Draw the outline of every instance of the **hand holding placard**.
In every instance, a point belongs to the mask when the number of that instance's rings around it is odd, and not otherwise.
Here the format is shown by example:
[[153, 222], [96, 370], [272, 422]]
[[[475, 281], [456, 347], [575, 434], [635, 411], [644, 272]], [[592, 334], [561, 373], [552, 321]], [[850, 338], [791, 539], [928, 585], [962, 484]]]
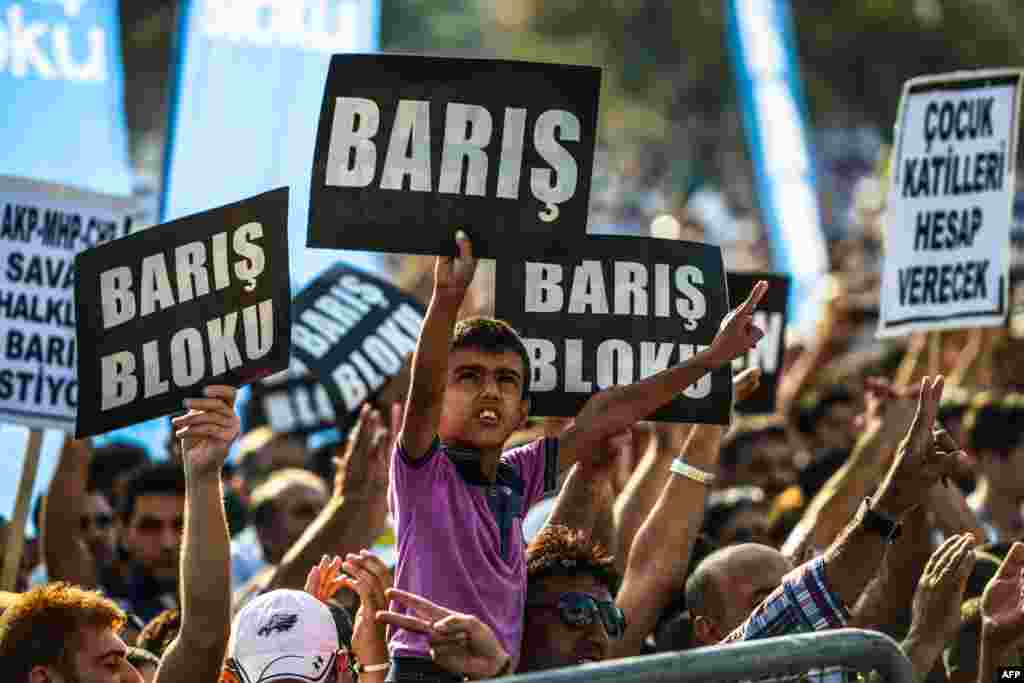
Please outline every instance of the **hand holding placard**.
[[211, 385], [202, 390], [204, 398], [186, 399], [183, 404], [190, 410], [186, 415], [172, 418], [175, 436], [183, 440], [183, 454], [191, 472], [198, 475], [219, 472], [228, 454], [230, 446], [240, 432], [240, 420], [234, 408], [237, 391], [233, 386]]
[[718, 334], [712, 343], [707, 356], [714, 369], [748, 352], [765, 334], [753, 321], [753, 313], [768, 289], [767, 281], [759, 281], [744, 303], [729, 313], [723, 321]]

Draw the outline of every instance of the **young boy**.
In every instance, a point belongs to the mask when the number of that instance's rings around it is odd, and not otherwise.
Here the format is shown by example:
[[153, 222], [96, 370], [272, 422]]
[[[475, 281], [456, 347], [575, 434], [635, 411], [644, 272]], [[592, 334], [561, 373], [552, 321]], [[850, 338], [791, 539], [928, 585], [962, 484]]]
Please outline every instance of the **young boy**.
[[[749, 351], [764, 334], [752, 323], [752, 312], [768, 287], [761, 281], [748, 300], [727, 318], [711, 346], [685, 362], [632, 385], [612, 388], [589, 399], [571, 427], [558, 438], [546, 438], [503, 453], [502, 447], [508, 437], [526, 422], [530, 405], [528, 395], [530, 368], [526, 349], [516, 332], [504, 322], [479, 317], [456, 323], [456, 316], [477, 266], [468, 237], [461, 230], [455, 234], [460, 256], [436, 259], [434, 291], [419, 339], [401, 435], [393, 458], [389, 495], [397, 529], [399, 557], [394, 586], [422, 596], [453, 611], [474, 615], [491, 627], [511, 657], [508, 670], [513, 672], [519, 659], [526, 588], [522, 517], [531, 505], [554, 488], [558, 473], [578, 461], [604, 452], [599, 443], [652, 413], [710, 371]], [[443, 671], [430, 661], [432, 644], [421, 634], [398, 628], [390, 639], [392, 663], [389, 681], [462, 680]], [[393, 602], [390, 609], [402, 612], [404, 606]]]

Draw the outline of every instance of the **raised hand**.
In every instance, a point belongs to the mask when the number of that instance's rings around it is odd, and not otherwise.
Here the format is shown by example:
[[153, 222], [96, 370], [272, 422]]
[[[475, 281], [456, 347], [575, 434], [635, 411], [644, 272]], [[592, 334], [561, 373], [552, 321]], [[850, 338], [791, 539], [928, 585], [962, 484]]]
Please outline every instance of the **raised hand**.
[[956, 636], [961, 620], [961, 605], [966, 584], [976, 560], [974, 549], [976, 542], [973, 534], [952, 535], [932, 554], [920, 578], [913, 600], [913, 617], [909, 637], [929, 641], [934, 653], [940, 652], [943, 646]]
[[459, 253], [457, 257], [447, 256], [439, 256], [436, 261], [435, 268], [435, 293], [462, 298], [472, 282], [477, 266], [477, 260], [474, 256], [471, 242], [467, 234], [462, 230], [457, 230], [455, 238]]
[[342, 567], [342, 559], [336, 556], [330, 560], [325, 554], [320, 563], [314, 566], [308, 574], [304, 590], [308, 593], [322, 602], [327, 603], [336, 593], [339, 589], [345, 586], [343, 579], [340, 575]]
[[922, 380], [916, 414], [903, 440], [898, 447], [895, 459], [875, 497], [874, 505], [879, 511], [893, 518], [898, 518], [921, 503], [926, 492], [940, 479], [953, 473], [955, 457], [962, 454], [958, 451], [950, 452], [935, 449], [935, 424], [944, 385], [943, 376], [932, 378], [926, 377]]
[[352, 640], [352, 648], [361, 664], [371, 666], [388, 662], [388, 654], [386, 638], [386, 623], [378, 618], [377, 614], [387, 606], [386, 592], [392, 584], [391, 573], [383, 562], [376, 556], [367, 550], [362, 550], [359, 555], [349, 553], [341, 566], [348, 575], [340, 577], [340, 584], [357, 593], [360, 598], [360, 605], [355, 618]]
[[1008, 647], [1024, 639], [1024, 543], [1015, 542], [995, 575], [986, 587], [982, 597], [981, 606], [983, 638], [990, 643], [999, 647]]
[[240, 421], [234, 407], [237, 391], [233, 386], [213, 385], [205, 388], [203, 392], [205, 398], [185, 399], [184, 404], [190, 411], [185, 415], [171, 419], [176, 437], [182, 440], [183, 457], [192, 472], [202, 474], [220, 471], [228, 455], [230, 446], [240, 432]]
[[764, 336], [764, 332], [753, 323], [753, 313], [769, 287], [767, 281], [759, 281], [755, 286], [745, 302], [729, 313], [723, 321], [717, 334], [710, 347], [711, 360], [717, 366], [727, 363], [749, 351]]
[[334, 497], [341, 497], [347, 492], [375, 493], [380, 494], [388, 488], [388, 462], [392, 441], [391, 432], [385, 427], [381, 413], [368, 404], [364, 404], [355, 425], [350, 432], [346, 442], [344, 455], [332, 459], [335, 464]]
[[456, 613], [419, 596], [397, 589], [387, 591], [388, 598], [416, 612], [420, 616], [410, 616], [389, 611], [377, 613], [378, 619], [390, 625], [425, 634], [431, 646], [431, 657], [440, 666], [449, 671], [466, 675], [473, 679], [494, 677], [508, 665], [510, 657], [489, 627], [472, 615]]

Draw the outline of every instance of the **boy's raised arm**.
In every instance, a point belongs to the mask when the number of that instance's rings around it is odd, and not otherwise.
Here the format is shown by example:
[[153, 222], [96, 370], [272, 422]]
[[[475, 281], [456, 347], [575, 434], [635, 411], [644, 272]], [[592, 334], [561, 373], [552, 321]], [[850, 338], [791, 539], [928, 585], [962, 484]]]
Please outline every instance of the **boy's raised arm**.
[[753, 322], [753, 313], [768, 288], [767, 282], [761, 280], [754, 288], [747, 300], [727, 316], [710, 347], [696, 354], [686, 361], [632, 384], [613, 388], [595, 395], [589, 399], [577, 417], [573, 426], [559, 438], [559, 469], [564, 470], [582, 458], [599, 451], [595, 446], [604, 439], [645, 418], [662, 406], [670, 402], [676, 395], [708, 373], [750, 350], [765, 334]]
[[458, 230], [455, 237], [459, 252], [458, 257], [442, 256], [436, 258], [433, 295], [427, 311], [414, 356], [411, 383], [405, 409], [401, 435], [401, 444], [410, 460], [418, 460], [426, 455], [437, 433], [442, 409], [448, 369], [448, 362], [451, 340], [459, 309], [474, 275], [477, 262], [473, 255], [471, 242], [465, 232]]

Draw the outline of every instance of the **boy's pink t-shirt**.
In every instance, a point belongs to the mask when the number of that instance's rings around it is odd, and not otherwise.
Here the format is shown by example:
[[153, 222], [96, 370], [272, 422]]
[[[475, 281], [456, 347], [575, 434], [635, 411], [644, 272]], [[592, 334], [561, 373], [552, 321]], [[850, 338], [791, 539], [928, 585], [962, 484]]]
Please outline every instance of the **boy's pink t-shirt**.
[[[522, 521], [528, 508], [556, 488], [558, 468], [558, 439], [546, 438], [502, 453], [495, 484], [488, 484], [480, 474], [477, 454], [448, 447], [436, 439], [428, 454], [418, 461], [411, 461], [401, 445], [395, 448], [390, 475], [389, 500], [397, 532], [398, 560], [395, 576], [395, 587], [426, 598], [453, 611], [474, 615], [490, 626], [514, 662], [518, 662], [522, 636], [526, 585], [525, 545], [522, 533]], [[389, 644], [392, 656], [429, 657], [429, 644], [423, 634], [397, 629], [392, 633]], [[420, 617], [393, 601], [389, 609]]]

